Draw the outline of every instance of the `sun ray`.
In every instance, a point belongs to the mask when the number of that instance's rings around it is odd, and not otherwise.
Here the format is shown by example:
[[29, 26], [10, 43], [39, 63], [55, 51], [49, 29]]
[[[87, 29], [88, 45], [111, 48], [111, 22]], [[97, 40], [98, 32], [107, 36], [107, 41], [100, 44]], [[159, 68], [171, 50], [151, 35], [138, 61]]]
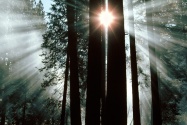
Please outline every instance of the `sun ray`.
[[114, 18], [114, 17], [111, 12], [110, 12], [106, 10], [104, 11], [102, 11], [99, 16], [100, 23], [106, 27], [110, 26], [113, 22]]

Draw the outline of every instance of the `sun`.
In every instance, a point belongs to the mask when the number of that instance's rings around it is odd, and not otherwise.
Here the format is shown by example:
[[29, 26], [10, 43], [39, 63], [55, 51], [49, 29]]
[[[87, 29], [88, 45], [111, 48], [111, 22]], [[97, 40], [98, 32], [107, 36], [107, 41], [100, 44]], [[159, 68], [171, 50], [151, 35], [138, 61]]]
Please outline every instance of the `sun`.
[[106, 27], [110, 26], [112, 23], [114, 19], [114, 17], [111, 12], [106, 11], [102, 11], [99, 16], [99, 18], [101, 25], [104, 25]]

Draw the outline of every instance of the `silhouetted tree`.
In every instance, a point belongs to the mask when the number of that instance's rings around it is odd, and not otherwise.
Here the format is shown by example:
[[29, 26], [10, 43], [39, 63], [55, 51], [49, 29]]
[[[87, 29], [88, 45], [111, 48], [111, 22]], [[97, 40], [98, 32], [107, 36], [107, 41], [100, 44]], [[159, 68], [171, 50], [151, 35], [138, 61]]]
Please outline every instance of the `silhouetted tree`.
[[76, 24], [76, 8], [73, 6], [71, 5], [76, 5], [76, 0], [67, 0], [68, 3], [67, 8], [67, 15], [68, 33], [68, 42], [69, 50], [68, 50], [70, 58], [70, 101], [71, 119], [71, 124], [74, 125], [81, 125], [81, 121], [80, 106], [80, 98], [79, 87], [78, 70], [78, 66], [77, 49], [77, 41]]
[[139, 125], [141, 124], [140, 117], [139, 99], [139, 95], [138, 82], [137, 63], [136, 52], [135, 33], [134, 22], [134, 17], [132, 1], [130, 0], [128, 0], [128, 6], [129, 22], [129, 26], [130, 42], [130, 50], [131, 66], [132, 82], [132, 94], [133, 98], [132, 96], [133, 102], [133, 115], [134, 125]]
[[102, 46], [101, 37], [101, 27], [99, 22], [98, 15], [100, 13], [101, 7], [101, 1], [99, 0], [90, 0], [89, 11], [89, 15], [90, 19], [89, 24], [89, 36], [88, 55], [88, 73], [87, 88], [87, 92], [86, 111], [86, 125], [100, 125], [100, 98], [101, 76], [102, 76], [101, 73], [102, 68], [101, 59], [102, 55], [101, 50]]
[[[74, 95], [79, 97], [80, 96], [76, 94], [79, 90], [79, 86], [81, 89], [80, 88], [81, 96], [81, 106], [85, 104], [84, 101], [85, 103], [84, 95], [86, 87], [87, 57], [87, 40], [87, 32], [84, 31], [87, 30], [87, 22], [84, 17], [87, 13], [86, 4], [81, 4], [78, 2], [85, 2], [84, 0], [77, 2], [73, 1], [67, 1], [55, 0], [53, 5], [52, 3], [51, 11], [53, 12], [48, 13], [49, 21], [47, 24], [47, 29], [44, 35], [43, 34], [44, 40], [44, 44], [43, 42], [42, 46], [45, 50], [43, 52], [42, 56], [46, 57], [42, 60], [45, 66], [40, 70], [42, 71], [46, 71], [45, 74], [45, 79], [43, 83], [42, 84], [43, 87], [45, 87], [58, 84], [62, 82], [64, 77], [61, 75], [57, 75], [59, 71], [59, 70], [64, 71], [66, 57], [67, 51], [67, 45], [71, 44], [68, 51], [70, 58], [70, 82], [79, 82], [81, 83], [72, 84], [74, 85], [69, 88], [75, 89], [76, 87], [76, 93], [72, 92], [70, 95], [74, 94]], [[71, 66], [76, 67], [78, 68], [78, 71], [74, 70]], [[81, 6], [76, 8], [72, 6], [73, 4], [77, 5]], [[77, 76], [77, 71], [78, 73], [79, 80], [78, 78], [74, 79], [75, 75]], [[75, 111], [73, 114], [69, 112], [70, 116], [75, 114]], [[70, 43], [67, 42], [74, 40], [76, 40]], [[74, 53], [76, 49], [78, 52]], [[68, 19], [68, 15], [70, 16]], [[70, 23], [68, 22], [70, 19]], [[77, 100], [76, 103], [78, 103]], [[68, 11], [69, 13], [66, 12]]]
[[146, 4], [146, 14], [147, 26], [147, 30], [148, 34], [147, 38], [149, 46], [149, 55], [150, 67], [151, 83], [152, 100], [152, 121], [153, 125], [160, 125], [162, 124], [161, 115], [160, 103], [159, 92], [158, 78], [157, 71], [157, 67], [156, 60], [157, 56], [156, 51], [156, 44], [153, 42], [155, 41], [150, 39], [154, 39], [153, 23], [152, 18], [152, 13], [153, 8], [151, 7], [150, 6], [150, 0], [145, 0]]
[[106, 125], [115, 125], [113, 124], [119, 125], [123, 125], [127, 124], [127, 104], [126, 81], [126, 63], [125, 46], [125, 42], [124, 35], [125, 37], [124, 26], [123, 3], [122, 0], [115, 1], [117, 0], [109, 0], [109, 9], [115, 16], [114, 23], [109, 27], [108, 32], [108, 54], [107, 65], [108, 63], [107, 70], [108, 68], [107, 75], [107, 87], [106, 108]]
[[66, 104], [67, 90], [68, 77], [69, 73], [69, 56], [67, 52], [66, 66], [65, 74], [64, 87], [63, 96], [62, 105], [61, 114], [61, 118], [60, 125], [64, 125], [65, 123], [65, 116]]

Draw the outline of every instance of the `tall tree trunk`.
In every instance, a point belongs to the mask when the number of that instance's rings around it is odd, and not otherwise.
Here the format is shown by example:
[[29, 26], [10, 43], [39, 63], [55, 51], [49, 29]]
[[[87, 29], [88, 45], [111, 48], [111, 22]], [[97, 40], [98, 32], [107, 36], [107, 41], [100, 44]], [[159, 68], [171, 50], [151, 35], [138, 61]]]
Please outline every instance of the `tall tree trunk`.
[[67, 88], [68, 77], [69, 71], [69, 54], [67, 50], [67, 53], [66, 65], [65, 76], [64, 85], [63, 98], [62, 105], [61, 118], [60, 125], [64, 125], [65, 123], [65, 117], [66, 103]]
[[1, 107], [1, 124], [0, 125], [5, 125], [5, 108], [6, 110], [5, 106], [4, 95], [4, 86], [2, 86], [2, 93], [1, 91], [2, 96], [2, 100], [1, 104], [2, 102]]
[[141, 124], [140, 117], [139, 99], [139, 95], [138, 82], [137, 65], [136, 50], [135, 38], [134, 21], [134, 17], [132, 1], [130, 0], [128, 0], [129, 22], [130, 45], [130, 50], [131, 66], [132, 82], [132, 94], [133, 98], [132, 96], [133, 102], [133, 115], [134, 125], [139, 125]]
[[1, 120], [1, 125], [5, 125], [5, 113], [4, 109], [2, 109]]
[[152, 7], [150, 7], [150, 0], [145, 0], [146, 4], [146, 11], [147, 29], [148, 35], [149, 51], [150, 68], [151, 81], [151, 85], [152, 99], [152, 124], [155, 125], [160, 125], [162, 124], [161, 115], [160, 100], [159, 96], [158, 81], [157, 71], [156, 60], [157, 55], [156, 54], [156, 44], [149, 38], [154, 38], [153, 24], [152, 17]]
[[25, 96], [24, 98], [23, 111], [22, 121], [22, 125], [25, 125], [25, 117], [26, 107], [26, 92], [24, 96]]
[[102, 46], [101, 41], [101, 32], [100, 23], [98, 19], [97, 20], [98, 14], [99, 12], [100, 14], [101, 1], [99, 0], [90, 0], [89, 11], [90, 18], [89, 27], [89, 40], [88, 59], [88, 70], [87, 89], [87, 94], [86, 113], [86, 125], [100, 125], [100, 96], [101, 78], [101, 73], [102, 69], [101, 60], [101, 50]]
[[66, 117], [65, 121], [65, 125], [69, 125], [69, 110], [67, 111], [66, 111], [65, 115], [66, 113], [65, 119]]
[[18, 118], [15, 119], [15, 124], [18, 125], [20, 125], [20, 122]]
[[66, 1], [70, 4], [67, 5], [67, 12], [68, 30], [68, 43], [69, 47], [70, 65], [70, 101], [71, 119], [71, 125], [81, 125], [81, 121], [80, 104], [80, 99], [79, 86], [78, 73], [78, 69], [77, 46], [77, 36], [75, 28], [75, 7], [72, 5], [75, 5], [75, 0], [68, 0]]
[[112, 24], [113, 25], [109, 26], [108, 33], [108, 62], [107, 67], [108, 71], [107, 76], [107, 89], [106, 108], [107, 108], [106, 125], [126, 125], [127, 123], [127, 104], [126, 81], [126, 63], [125, 46], [125, 42], [124, 35], [125, 37], [124, 26], [123, 3], [123, 0], [109, 0], [109, 8], [113, 13], [115, 17], [115, 19]]

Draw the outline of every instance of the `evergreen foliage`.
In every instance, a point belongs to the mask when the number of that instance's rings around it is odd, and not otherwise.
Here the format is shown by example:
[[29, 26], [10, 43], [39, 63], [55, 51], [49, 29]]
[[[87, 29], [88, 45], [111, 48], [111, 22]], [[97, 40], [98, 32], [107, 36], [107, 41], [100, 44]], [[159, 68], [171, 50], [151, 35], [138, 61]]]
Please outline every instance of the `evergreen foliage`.
[[[36, 105], [41, 105], [37, 100], [44, 101], [39, 97], [44, 92], [40, 89], [35, 89], [35, 87], [31, 87], [34, 81], [36, 84], [39, 79], [39, 75], [37, 78], [36, 74], [32, 74], [28, 75], [27, 72], [28, 71], [23, 69], [31, 64], [25, 61], [27, 61], [33, 57], [31, 55], [39, 49], [35, 47], [30, 47], [30, 46], [39, 44], [38, 36], [35, 34], [38, 30], [41, 33], [45, 26], [43, 16], [41, 16], [41, 12], [43, 12], [42, 6], [38, 6], [36, 9], [36, 5], [34, 1], [24, 0], [10, 0], [1, 2], [2, 7], [0, 12], [1, 16], [1, 20], [4, 24], [0, 29], [5, 31], [0, 34], [3, 39], [1, 42], [3, 45], [0, 52], [1, 60], [0, 59], [1, 75], [0, 83], [1, 91], [1, 125], [8, 124], [24, 124], [28, 123], [33, 125], [43, 121], [38, 118], [43, 117], [40, 110]], [[38, 37], [35, 40], [29, 38], [32, 36]], [[37, 22], [34, 18], [34, 16], [38, 16]], [[42, 5], [41, 1], [37, 5]], [[24, 51], [27, 47], [28, 51]], [[35, 69], [31, 69], [34, 72]], [[31, 68], [34, 66], [29, 66]], [[19, 43], [19, 47], [17, 46]]]
[[[107, 38], [105, 40], [104, 26], [101, 26], [98, 19], [100, 11], [104, 9], [105, 0], [54, 0], [49, 13], [44, 13], [42, 0], [34, 1], [36, 0], [8, 0], [0, 2], [0, 38], [0, 124], [33, 125], [43, 124], [56, 125], [80, 125], [85, 123], [87, 125], [127, 125], [125, 124], [144, 125], [150, 124], [157, 125], [186, 125], [187, 109], [186, 105], [187, 101], [186, 90], [187, 86], [187, 57], [186, 53], [187, 27], [187, 21], [186, 11], [187, 0], [169, 0], [165, 1], [147, 0], [108, 0], [109, 4], [109, 11], [111, 11], [114, 17], [112, 24], [108, 27]], [[34, 61], [39, 59], [38, 54], [41, 50], [42, 66], [38, 68]]]

